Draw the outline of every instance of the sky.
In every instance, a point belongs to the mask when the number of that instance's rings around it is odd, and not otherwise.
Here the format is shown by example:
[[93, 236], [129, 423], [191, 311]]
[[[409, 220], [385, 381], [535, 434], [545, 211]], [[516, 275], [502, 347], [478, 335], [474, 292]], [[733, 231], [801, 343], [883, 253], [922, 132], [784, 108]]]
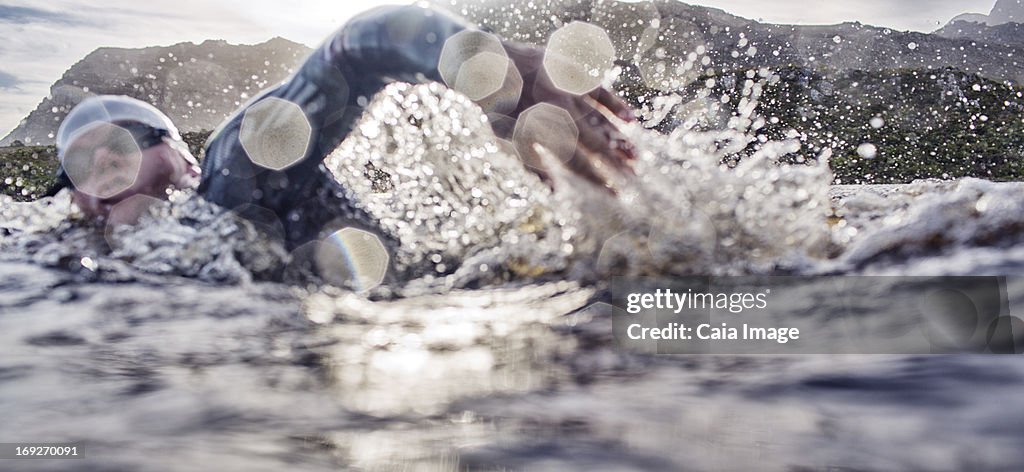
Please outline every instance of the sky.
[[[144, 5], [136, 0], [92, 0], [0, 1], [0, 64], [0, 138], [12, 130], [48, 93], [49, 87], [72, 65], [98, 47], [136, 47], [163, 46], [188, 41], [199, 43], [207, 39], [222, 39], [234, 44], [254, 44], [279, 36], [313, 47], [352, 16], [370, 7], [402, 1], [360, 0], [176, 0], [172, 2], [148, 2]], [[853, 21], [902, 30], [933, 31], [958, 14], [969, 12], [988, 13], [996, 0], [693, 0], [686, 3], [716, 7], [737, 15], [773, 23], [802, 24], [830, 24]]]

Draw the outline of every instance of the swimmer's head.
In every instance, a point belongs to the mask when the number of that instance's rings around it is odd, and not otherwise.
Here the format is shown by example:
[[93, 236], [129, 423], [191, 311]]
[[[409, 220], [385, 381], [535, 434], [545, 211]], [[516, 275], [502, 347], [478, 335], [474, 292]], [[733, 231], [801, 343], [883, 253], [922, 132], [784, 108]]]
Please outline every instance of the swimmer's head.
[[199, 169], [196, 159], [192, 156], [172, 121], [152, 105], [126, 96], [96, 96], [85, 100], [73, 109], [61, 124], [57, 137], [57, 147], [60, 164], [57, 183], [50, 191], [51, 195], [65, 186], [72, 189], [74, 202], [89, 216], [106, 217], [113, 205], [132, 196], [141, 194], [164, 199], [171, 188], [192, 188], [198, 183]]

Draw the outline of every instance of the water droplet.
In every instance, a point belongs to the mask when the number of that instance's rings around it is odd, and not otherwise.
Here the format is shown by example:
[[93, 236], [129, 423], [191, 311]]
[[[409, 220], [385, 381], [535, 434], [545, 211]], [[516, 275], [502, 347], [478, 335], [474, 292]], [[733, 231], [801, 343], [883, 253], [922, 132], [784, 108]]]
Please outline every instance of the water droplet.
[[80, 261], [80, 265], [87, 270], [95, 272], [98, 266], [96, 262], [92, 258], [88, 257], [83, 257]]
[[874, 144], [868, 143], [864, 143], [859, 145], [857, 149], [857, 154], [861, 157], [867, 159], [874, 159], [877, 155], [877, 148]]

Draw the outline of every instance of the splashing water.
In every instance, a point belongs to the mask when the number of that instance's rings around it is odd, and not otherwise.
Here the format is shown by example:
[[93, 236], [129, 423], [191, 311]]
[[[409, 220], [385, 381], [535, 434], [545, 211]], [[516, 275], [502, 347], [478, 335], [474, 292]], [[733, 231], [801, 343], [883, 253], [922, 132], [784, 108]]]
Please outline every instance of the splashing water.
[[[494, 14], [484, 23], [505, 37], [538, 43], [549, 37], [547, 46], [554, 51], [546, 66], [566, 89], [585, 91], [600, 83], [632, 87], [631, 79], [647, 88], [638, 98], [641, 123], [623, 126], [639, 153], [632, 177], [618, 179], [614, 196], [599, 190], [560, 168], [559, 162], [572, 157], [578, 129], [551, 105], [524, 112], [510, 143], [495, 137], [488, 122], [493, 103], [482, 109], [465, 96], [439, 85], [394, 84], [373, 98], [352, 134], [325, 161], [325, 166], [345, 189], [346, 197], [378, 220], [380, 232], [397, 240], [391, 254], [379, 254], [380, 241], [346, 239], [333, 227], [313, 257], [321, 269], [329, 268], [328, 281], [357, 280], [363, 290], [382, 281], [381, 260], [405, 277], [400, 284], [437, 290], [548, 278], [595, 282], [613, 275], [727, 274], [856, 270], [893, 254], [933, 254], [945, 247], [1000, 244], [1019, 240], [1022, 198], [1014, 188], [972, 180], [934, 190], [952, 195], [870, 203], [872, 192], [855, 192], [835, 197], [826, 148], [811, 162], [793, 157], [807, 150], [796, 131], [772, 140], [762, 131], [768, 121], [755, 112], [763, 91], [780, 78], [764, 67], [695, 82], [699, 74], [710, 75], [720, 55], [691, 22], [662, 15], [654, 5], [599, 1], [579, 11], [547, 0], [522, 9], [460, 4], [464, 15]], [[236, 281], [278, 277], [291, 257], [256, 229], [260, 227], [184, 194], [167, 203], [147, 206], [143, 224], [133, 228], [105, 228], [98, 239], [79, 218], [61, 224], [61, 214], [70, 211], [66, 198], [26, 205], [3, 205], [10, 237], [3, 244], [46, 264], [86, 255], [105, 267], [104, 257], [147, 273]], [[465, 32], [445, 47], [441, 72], [455, 88], [474, 96], [518, 97], [512, 68], [495, 36]], [[308, 144], [308, 127], [297, 126], [285, 140], [260, 135], [256, 109], [243, 143], [251, 154], [277, 157], [261, 164], [273, 168], [288, 167]], [[534, 143], [542, 144], [542, 164], [551, 170], [552, 187], [542, 182], [517, 156]], [[636, 63], [633, 72], [610, 66], [612, 57]], [[749, 40], [742, 33], [730, 47], [749, 52]], [[579, 43], [580, 36], [601, 44], [591, 51]], [[892, 213], [884, 220], [865, 217], [871, 212]], [[943, 236], [943, 228], [952, 224], [957, 229]], [[672, 129], [666, 135], [646, 128]]]
[[249, 221], [185, 192], [175, 192], [167, 202], [159, 201], [142, 209], [137, 224], [129, 225], [94, 222], [86, 219], [74, 208], [66, 191], [54, 197], [27, 203], [0, 201], [0, 228], [11, 236], [0, 239], [0, 247], [6, 260], [31, 262], [45, 266], [62, 268], [80, 274], [87, 280], [118, 282], [156, 280], [151, 276], [175, 276], [192, 277], [211, 282], [234, 283], [277, 278], [287, 260], [287, 253], [281, 243], [273, 239]]
[[[1004, 253], [998, 259], [1009, 262], [1015, 259], [1008, 249], [1019, 243], [1024, 233], [1024, 183], [996, 183], [975, 179], [965, 179], [957, 182], [921, 181], [905, 186], [840, 186], [835, 190], [841, 195], [848, 192], [837, 206], [837, 213], [844, 218], [840, 238], [847, 248], [834, 262], [822, 264], [832, 270], [848, 271], [874, 264], [883, 265], [905, 262], [909, 259], [961, 252], [966, 253], [968, 248], [993, 247]], [[948, 267], [943, 270], [930, 270], [926, 273], [955, 272], [956, 268]], [[968, 259], [956, 265], [967, 269], [973, 265]]]
[[[793, 142], [771, 143], [733, 169], [721, 164], [724, 158], [745, 146], [752, 138], [740, 130], [706, 131], [685, 128], [666, 136], [634, 126], [630, 136], [641, 152], [634, 179], [623, 179], [617, 196], [608, 195], [564, 171], [554, 173], [554, 192], [523, 166], [512, 149], [493, 136], [482, 112], [466, 98], [434, 85], [393, 85], [376, 98], [353, 135], [325, 161], [328, 168], [402, 244], [396, 262], [407, 267], [430, 261], [439, 275], [460, 266], [465, 270], [451, 281], [473, 279], [468, 273], [486, 265], [486, 272], [537, 276], [554, 273], [589, 279], [614, 274], [683, 273], [728, 273], [771, 270], [777, 261], [823, 255], [830, 241], [828, 188], [831, 177], [825, 162], [812, 166], [781, 166], [777, 161], [797, 145]], [[381, 185], [365, 177], [366, 168], [384, 169], [390, 182], [387, 191], [374, 191]]]
[[[353, 194], [380, 223], [383, 230], [395, 236], [401, 242], [393, 261], [402, 268], [430, 264], [436, 274], [448, 273], [482, 250], [507, 245], [510, 258], [520, 247], [537, 244], [539, 250], [558, 254], [559, 246], [550, 243], [559, 240], [565, 225], [559, 226], [554, 220], [549, 189], [513, 156], [501, 150], [481, 110], [464, 97], [436, 85], [412, 86], [400, 84], [388, 87], [375, 99], [349, 139], [326, 159], [325, 164], [339, 182]], [[383, 170], [388, 177], [387, 191], [374, 191], [380, 184], [364, 176], [367, 166]]]
[[[599, 190], [566, 171], [552, 172], [553, 190], [522, 164], [511, 144], [495, 137], [482, 110], [464, 96], [437, 85], [392, 84], [372, 101], [352, 135], [324, 161], [326, 166], [354, 200], [380, 221], [380, 230], [400, 241], [388, 262], [415, 279], [409, 287], [430, 286], [434, 290], [502, 283], [513, 279], [566, 278], [588, 282], [614, 275], [726, 274], [819, 271], [858, 267], [884, 253], [910, 251], [968, 213], [978, 221], [950, 234], [946, 245], [982, 244], [1019, 235], [1021, 198], [1015, 190], [969, 180], [950, 188], [954, 195], [907, 210], [907, 220], [921, 223], [874, 225], [857, 228], [856, 209], [867, 196], [854, 197], [833, 211], [828, 160], [793, 166], [779, 162], [800, 148], [798, 140], [759, 141], [754, 133], [760, 120], [751, 110], [761, 87], [749, 79], [739, 108], [723, 129], [709, 128], [724, 108], [699, 98], [674, 112], [684, 124], [668, 135], [628, 124], [626, 130], [640, 152], [633, 178], [620, 179], [615, 196]], [[150, 207], [145, 225], [105, 229], [109, 252], [80, 219], [61, 223], [61, 215], [71, 210], [67, 198], [4, 206], [9, 230], [33, 237], [5, 238], [5, 245], [51, 266], [78, 253], [102, 261], [104, 256], [151, 274], [195, 276], [205, 280], [232, 281], [275, 278], [289, 257], [250, 223], [180, 192], [168, 203]], [[833, 212], [851, 224], [829, 225]], [[555, 153], [546, 152], [550, 167], [557, 169]], [[757, 151], [741, 156], [752, 142], [757, 142]], [[852, 247], [837, 263], [828, 259]], [[770, 80], [764, 70], [754, 77]]]
[[[300, 464], [306, 470], [696, 469], [814, 470], [830, 467], [861, 469], [1012, 470], [1020, 462], [1021, 415], [1012, 408], [1024, 378], [1019, 363], [1008, 357], [766, 356], [648, 357], [619, 351], [612, 338], [610, 305], [593, 302], [607, 276], [765, 273], [1024, 274], [1024, 193], [1022, 185], [969, 180], [890, 186], [833, 186], [826, 155], [811, 164], [787, 164], [802, 145], [795, 135], [772, 141], [759, 132], [765, 120], [753, 111], [763, 83], [778, 79], [766, 70], [747, 71], [724, 98], [715, 83], [679, 92], [705, 66], [704, 47], [695, 35], [670, 39], [693, 54], [670, 58], [653, 46], [656, 35], [686, 27], [686, 20], [660, 16], [651, 3], [595, 2], [595, 13], [614, 43], [642, 37], [635, 49], [616, 48], [618, 56], [641, 58], [640, 80], [659, 92], [640, 103], [643, 122], [625, 129], [639, 150], [633, 178], [617, 180], [613, 196], [558, 168], [559, 148], [539, 153], [553, 169], [551, 188], [520, 162], [514, 144], [494, 137], [484, 111], [466, 97], [437, 85], [393, 85], [373, 99], [352, 135], [324, 162], [352, 201], [379, 220], [379, 231], [399, 242], [388, 255], [373, 234], [350, 228], [336, 229], [313, 250], [325, 280], [346, 288], [320, 287], [311, 293], [285, 285], [246, 282], [282, 279], [298, 258], [274, 240], [282, 230], [244, 210], [226, 211], [184, 191], [163, 202], [142, 201], [122, 210], [141, 221], [135, 226], [91, 223], [75, 211], [66, 193], [25, 204], [0, 196], [0, 201], [0, 342], [6, 347], [0, 367], [0, 403], [16, 405], [0, 430], [36, 437], [90, 441], [86, 460], [57, 463], [54, 470], [152, 469], [193, 470], [214, 463], [231, 469], [276, 470]], [[498, 81], [483, 73], [504, 63], [490, 55], [463, 76], [466, 94], [491, 92]], [[307, 140], [267, 141], [256, 132], [246, 151], [275, 157], [297, 155]], [[398, 281], [400, 297], [382, 302], [370, 288], [384, 280], [384, 263], [413, 279]], [[601, 9], [625, 10], [636, 22], [617, 26]], [[825, 336], [844, 330], [842, 315], [824, 321]], [[263, 159], [268, 167], [288, 166], [292, 159]], [[847, 294], [878, 302], [868, 292]], [[539, 127], [557, 137], [567, 130]], [[652, 131], [671, 122], [670, 134]]]

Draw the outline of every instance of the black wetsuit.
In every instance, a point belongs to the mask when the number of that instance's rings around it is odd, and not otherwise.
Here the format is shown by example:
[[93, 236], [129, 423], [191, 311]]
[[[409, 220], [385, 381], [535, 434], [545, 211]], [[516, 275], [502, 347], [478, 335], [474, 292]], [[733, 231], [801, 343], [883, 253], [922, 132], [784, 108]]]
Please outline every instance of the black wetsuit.
[[[322, 231], [347, 226], [380, 232], [373, 219], [351, 203], [351, 198], [322, 165], [322, 160], [346, 137], [372, 97], [390, 83], [397, 81], [416, 83], [441, 80], [437, 67], [446, 38], [473, 26], [462, 20], [439, 11], [416, 6], [389, 6], [371, 10], [354, 18], [324, 42], [286, 82], [253, 98], [215, 131], [207, 145], [199, 192], [208, 200], [230, 209], [253, 204], [271, 210], [282, 222], [289, 245], [294, 246], [318, 237]], [[292, 166], [278, 172], [253, 164], [238, 138], [243, 116], [249, 107], [269, 97], [276, 97], [297, 104], [303, 111], [312, 129], [312, 136], [304, 157]]]

